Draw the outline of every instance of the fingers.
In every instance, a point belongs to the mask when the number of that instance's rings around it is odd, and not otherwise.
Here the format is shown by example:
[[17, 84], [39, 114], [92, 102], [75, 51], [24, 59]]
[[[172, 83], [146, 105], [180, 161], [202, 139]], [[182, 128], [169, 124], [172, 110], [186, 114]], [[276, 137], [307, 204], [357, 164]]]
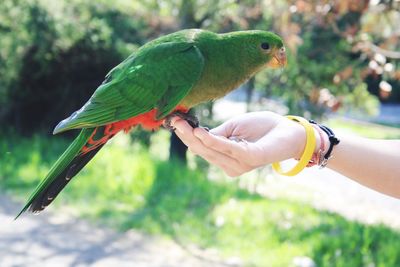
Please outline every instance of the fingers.
[[231, 136], [233, 131], [233, 126], [231, 122], [229, 121], [226, 122], [210, 130], [210, 134], [211, 133], [215, 135], [227, 137]]
[[241, 158], [245, 151], [244, 143], [241, 143], [230, 140], [223, 136], [219, 136], [208, 132], [201, 128], [197, 128], [193, 130], [193, 134], [199, 139], [200, 139], [204, 146], [224, 154], [228, 156], [232, 156], [236, 158]]
[[237, 176], [252, 169], [252, 167], [245, 164], [239, 160], [232, 156], [234, 150], [238, 150], [238, 144], [223, 137], [215, 136], [200, 128], [194, 129], [183, 120], [177, 119], [179, 120], [172, 120], [172, 124], [176, 129], [175, 133], [188, 147], [191, 152], [200, 156], [212, 164], [216, 165], [223, 169], [228, 176]]
[[261, 159], [260, 155], [262, 151], [259, 146], [256, 146], [255, 143], [249, 142], [245, 140], [236, 140], [235, 136], [231, 136], [229, 139], [222, 136], [217, 136], [205, 131], [202, 129], [195, 128], [194, 131], [194, 135], [202, 141], [203, 145], [211, 149], [219, 152], [229, 157], [235, 158], [241, 165], [244, 168], [248, 171], [261, 166], [264, 165]]

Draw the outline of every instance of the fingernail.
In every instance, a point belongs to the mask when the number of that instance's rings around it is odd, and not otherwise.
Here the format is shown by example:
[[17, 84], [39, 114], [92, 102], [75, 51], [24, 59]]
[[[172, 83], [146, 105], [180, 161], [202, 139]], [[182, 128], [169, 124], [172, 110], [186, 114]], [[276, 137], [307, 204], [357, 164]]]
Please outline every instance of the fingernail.
[[173, 124], [175, 124], [178, 119], [179, 118], [175, 118], [175, 117], [171, 119], [170, 122], [171, 126], [176, 126]]
[[183, 130], [179, 129], [180, 128], [175, 125], [175, 124], [178, 119], [173, 118], [171, 121], [171, 123], [170, 123], [173, 128], [173, 131], [177, 131], [181, 133], [182, 131]]

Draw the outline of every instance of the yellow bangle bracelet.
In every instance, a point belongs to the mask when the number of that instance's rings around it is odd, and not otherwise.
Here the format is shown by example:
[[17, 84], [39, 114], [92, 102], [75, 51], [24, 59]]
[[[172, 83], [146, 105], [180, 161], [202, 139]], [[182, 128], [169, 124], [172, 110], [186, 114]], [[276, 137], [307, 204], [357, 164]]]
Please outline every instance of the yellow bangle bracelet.
[[306, 132], [306, 145], [303, 153], [298, 163], [290, 170], [285, 172], [283, 171], [279, 162], [272, 163], [273, 168], [278, 174], [289, 176], [293, 176], [297, 174], [303, 170], [311, 159], [315, 149], [316, 145], [316, 139], [312, 125], [305, 119], [301, 117], [288, 115], [287, 118], [297, 122], [301, 124], [305, 128]]

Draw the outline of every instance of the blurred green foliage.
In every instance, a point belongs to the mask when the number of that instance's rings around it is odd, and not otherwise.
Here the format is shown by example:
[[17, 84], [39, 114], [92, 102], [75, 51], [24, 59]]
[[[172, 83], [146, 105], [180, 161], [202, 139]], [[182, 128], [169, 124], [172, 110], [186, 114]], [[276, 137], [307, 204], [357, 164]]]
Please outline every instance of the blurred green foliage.
[[[295, 257], [309, 257], [319, 266], [400, 266], [400, 254], [396, 253], [400, 240], [400, 233], [383, 226], [373, 226], [349, 221], [336, 214], [317, 210], [304, 203], [299, 203], [282, 199], [271, 199], [258, 196], [239, 188], [235, 181], [230, 180], [215, 182], [206, 179], [207, 174], [197, 169], [189, 169], [177, 162], [165, 162], [166, 153], [159, 153], [166, 149], [166, 135], [153, 135], [156, 150], [149, 150], [140, 145], [130, 143], [126, 137], [120, 136], [107, 146], [68, 186], [49, 209], [62, 213], [62, 206], [72, 207], [77, 214], [98, 223], [122, 230], [134, 228], [153, 234], [161, 234], [173, 239], [184, 246], [198, 246], [202, 248], [215, 249], [222, 258], [239, 257], [246, 266], [292, 266]], [[0, 184], [1, 189], [23, 200], [45, 174], [52, 163], [65, 148], [69, 142], [60, 140], [48, 140], [37, 135], [33, 138], [0, 138], [0, 149], [8, 153], [1, 159]]]
[[134, 47], [133, 43], [137, 41], [138, 35], [132, 33], [136, 27], [141, 27], [137, 20], [133, 21], [128, 17], [100, 5], [92, 5], [82, 1], [69, 6], [66, 1], [62, 8], [50, 2], [7, 0], [0, 7], [1, 36], [0, 41], [1, 60], [0, 71], [3, 82], [0, 86], [0, 101], [2, 108], [0, 115], [19, 132], [30, 133], [40, 129], [50, 130], [59, 120], [65, 117], [85, 103], [95, 89], [101, 82], [106, 72], [118, 63], [132, 51]]

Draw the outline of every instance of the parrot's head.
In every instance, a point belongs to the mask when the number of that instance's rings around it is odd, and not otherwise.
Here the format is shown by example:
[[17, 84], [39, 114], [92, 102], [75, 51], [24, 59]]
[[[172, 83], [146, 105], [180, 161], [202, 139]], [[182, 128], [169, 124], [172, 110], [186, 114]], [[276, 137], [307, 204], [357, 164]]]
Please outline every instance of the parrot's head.
[[281, 37], [271, 32], [258, 30], [247, 31], [233, 32], [230, 39], [240, 47], [240, 55], [242, 63], [248, 66], [259, 70], [265, 67], [276, 68], [280, 68], [285, 66], [287, 62], [286, 51]]
[[265, 31], [249, 31], [248, 38], [247, 48], [250, 59], [251, 58], [257, 59], [254, 61], [260, 61], [264, 66], [272, 68], [280, 68], [285, 66], [287, 62], [286, 51], [282, 39], [277, 35], [271, 32]]

